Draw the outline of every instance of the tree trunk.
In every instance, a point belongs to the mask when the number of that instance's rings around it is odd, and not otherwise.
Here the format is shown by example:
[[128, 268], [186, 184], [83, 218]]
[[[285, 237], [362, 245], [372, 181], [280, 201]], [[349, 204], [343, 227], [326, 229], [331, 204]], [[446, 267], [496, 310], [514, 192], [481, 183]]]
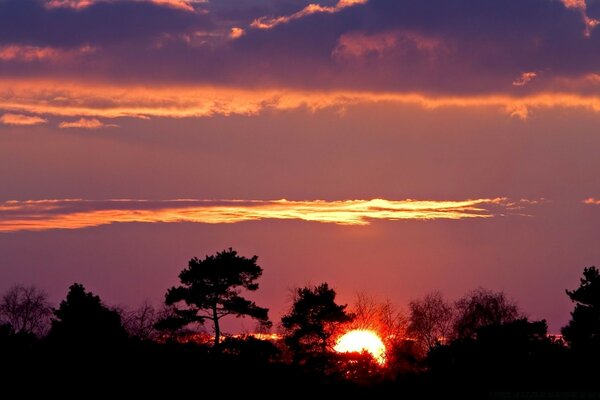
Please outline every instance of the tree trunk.
[[220, 342], [220, 334], [219, 319], [217, 314], [217, 310], [216, 306], [213, 306], [213, 318], [215, 335], [214, 338], [214, 347], [216, 350], [219, 346]]

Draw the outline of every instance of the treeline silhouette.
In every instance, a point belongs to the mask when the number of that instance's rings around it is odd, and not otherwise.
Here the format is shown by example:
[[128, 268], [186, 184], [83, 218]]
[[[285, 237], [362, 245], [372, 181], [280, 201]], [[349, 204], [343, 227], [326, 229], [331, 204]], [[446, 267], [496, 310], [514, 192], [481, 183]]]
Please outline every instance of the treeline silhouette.
[[[91, 395], [118, 393], [140, 396], [164, 393], [171, 396], [202, 392], [267, 397], [318, 395], [326, 392], [349, 397], [367, 396], [428, 397], [434, 394], [444, 397], [456, 392], [464, 397], [506, 398], [508, 392], [558, 394], [585, 392], [591, 396], [600, 388], [600, 274], [596, 267], [585, 268], [579, 287], [565, 293], [575, 304], [570, 320], [559, 335], [549, 335], [545, 320], [530, 321], [514, 302], [503, 293], [478, 288], [452, 303], [437, 291], [408, 303], [407, 311], [363, 293], [350, 306], [336, 303], [336, 292], [327, 283], [295, 289], [290, 309], [275, 326], [269, 319], [268, 310], [245, 298], [245, 292], [258, 291], [262, 269], [257, 263], [257, 257], [246, 258], [231, 248], [202, 259], [193, 258], [179, 276], [180, 285], [166, 290], [164, 307], [157, 309], [147, 303], [134, 310], [108, 306], [78, 282], [72, 285], [63, 301], [55, 309], [50, 305], [44, 292], [37, 288], [18, 285], [6, 291], [0, 299], [0, 338], [1, 388], [9, 393], [16, 388], [24, 394], [45, 393], [66, 393], [83, 388]], [[371, 353], [338, 353], [332, 349], [340, 335], [355, 328], [376, 332], [385, 345], [385, 363], [380, 363]], [[255, 332], [241, 335], [223, 333], [221, 321], [228, 316], [248, 317], [257, 321]]]

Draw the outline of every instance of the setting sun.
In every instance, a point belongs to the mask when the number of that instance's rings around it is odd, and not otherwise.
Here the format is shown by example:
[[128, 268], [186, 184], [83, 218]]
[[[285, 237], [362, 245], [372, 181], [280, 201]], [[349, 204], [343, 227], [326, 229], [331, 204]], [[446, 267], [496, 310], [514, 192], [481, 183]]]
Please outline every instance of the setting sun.
[[376, 361], [380, 364], [385, 364], [385, 353], [386, 349], [380, 337], [375, 332], [368, 330], [353, 330], [346, 333], [339, 338], [334, 348], [334, 350], [341, 353], [366, 351], [371, 354]]

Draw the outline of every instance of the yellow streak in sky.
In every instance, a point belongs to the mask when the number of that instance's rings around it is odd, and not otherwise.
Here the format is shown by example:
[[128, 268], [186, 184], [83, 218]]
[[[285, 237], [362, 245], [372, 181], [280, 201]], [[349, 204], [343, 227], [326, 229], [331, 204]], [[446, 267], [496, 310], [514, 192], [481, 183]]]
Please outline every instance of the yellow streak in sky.
[[363, 104], [383, 103], [401, 105], [414, 105], [429, 109], [452, 107], [467, 108], [492, 107], [520, 118], [526, 118], [532, 109], [568, 108], [600, 112], [600, 96], [590, 96], [568, 93], [542, 93], [519, 97], [505, 95], [447, 96], [432, 96], [416, 93], [399, 93], [344, 91], [307, 91], [287, 89], [249, 89], [203, 86], [126, 86], [90, 84], [65, 81], [29, 80], [0, 80], [0, 110], [13, 113], [26, 113], [47, 116], [101, 118], [133, 117], [138, 118], [164, 117], [171, 118], [187, 118], [208, 117], [216, 115], [257, 115], [266, 110], [290, 110], [304, 108], [314, 111]]
[[186, 222], [212, 224], [222, 224], [263, 220], [296, 220], [357, 226], [370, 224], [372, 220], [429, 220], [444, 219], [455, 220], [473, 218], [489, 218], [494, 216], [493, 208], [508, 209], [512, 203], [503, 198], [454, 201], [412, 200], [386, 200], [382, 199], [326, 201], [322, 200], [306, 201], [274, 200], [270, 201], [256, 200], [186, 200], [152, 201], [123, 199], [119, 200], [90, 201], [74, 199], [54, 200], [7, 201], [0, 204], [0, 232], [33, 231], [40, 231], [52, 229], [76, 229], [116, 223], [136, 222], [151, 223], [165, 223]]

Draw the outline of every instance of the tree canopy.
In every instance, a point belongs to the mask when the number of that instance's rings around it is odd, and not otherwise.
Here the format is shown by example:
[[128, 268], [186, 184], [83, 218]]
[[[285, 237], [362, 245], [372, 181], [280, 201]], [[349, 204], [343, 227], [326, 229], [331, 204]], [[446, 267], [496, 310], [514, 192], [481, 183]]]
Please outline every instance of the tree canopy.
[[194, 257], [188, 262], [188, 267], [179, 274], [181, 285], [168, 290], [165, 299], [165, 303], [170, 306], [175, 306], [173, 316], [159, 322], [158, 327], [164, 329], [176, 327], [182, 327], [192, 323], [204, 324], [206, 320], [212, 321], [214, 332], [214, 341], [215, 347], [219, 345], [221, 338], [220, 320], [230, 314], [239, 317], [248, 316], [257, 320], [263, 324], [270, 325], [267, 308], [260, 307], [240, 295], [242, 289], [249, 291], [255, 291], [260, 287], [256, 281], [262, 276], [262, 269], [257, 263], [258, 256], [248, 258], [241, 256], [233, 249], [225, 250], [201, 259]]
[[575, 303], [575, 307], [571, 315], [571, 319], [567, 326], [563, 327], [562, 334], [571, 347], [578, 350], [600, 352], [600, 271], [594, 266], [584, 269], [579, 288], [572, 291], [566, 290], [567, 295]]
[[502, 292], [495, 292], [482, 288], [478, 288], [467, 294], [455, 302], [455, 306], [456, 310], [455, 333], [458, 338], [475, 336], [479, 328], [490, 325], [498, 325], [508, 323], [521, 318], [521, 314], [517, 305]]
[[305, 287], [296, 289], [294, 301], [290, 310], [282, 319], [282, 325], [287, 330], [286, 341], [298, 359], [307, 354], [325, 354], [332, 347], [330, 341], [340, 324], [350, 322], [355, 316], [346, 312], [347, 305], [340, 305], [335, 302], [336, 294], [335, 290], [329, 287], [326, 282], [314, 287]]
[[100, 344], [104, 343], [109, 344], [125, 340], [127, 338], [127, 334], [122, 324], [120, 314], [116, 311], [105, 306], [97, 295], [86, 291], [83, 285], [76, 283], [70, 287], [65, 300], [61, 302], [59, 308], [54, 311], [55, 319], [53, 319], [49, 335], [50, 339], [69, 344], [90, 343]]
[[454, 312], [452, 305], [445, 299], [441, 293], [436, 291], [429, 294], [420, 299], [413, 300], [409, 304], [410, 316], [408, 330], [408, 334], [414, 338], [425, 353], [430, 350], [439, 343], [447, 341], [451, 335]]

